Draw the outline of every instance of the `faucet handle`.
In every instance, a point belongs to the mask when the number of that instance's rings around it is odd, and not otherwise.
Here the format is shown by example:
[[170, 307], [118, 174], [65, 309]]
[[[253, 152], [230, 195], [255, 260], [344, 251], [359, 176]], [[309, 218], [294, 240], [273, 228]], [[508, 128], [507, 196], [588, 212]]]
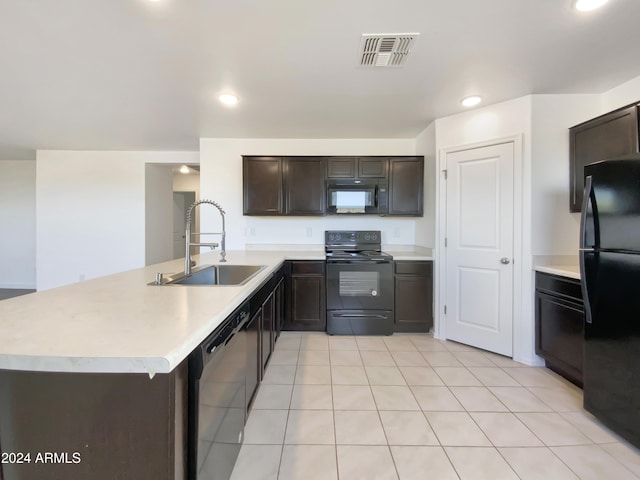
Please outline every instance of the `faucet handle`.
[[155, 275], [154, 285], [162, 285], [166, 282], [165, 281], [164, 277], [165, 273], [157, 272]]

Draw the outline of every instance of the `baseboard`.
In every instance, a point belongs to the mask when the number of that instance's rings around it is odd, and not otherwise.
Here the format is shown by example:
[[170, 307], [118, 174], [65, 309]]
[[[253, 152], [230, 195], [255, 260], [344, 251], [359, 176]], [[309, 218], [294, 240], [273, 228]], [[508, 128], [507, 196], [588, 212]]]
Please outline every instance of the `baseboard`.
[[0, 289], [19, 289], [30, 290], [34, 290], [36, 289], [36, 285], [35, 284], [11, 283], [0, 283]]
[[513, 357], [513, 360], [520, 363], [524, 364], [528, 366], [533, 366], [537, 367], [541, 366], [545, 366], [544, 359], [540, 358], [542, 357], [534, 356], [536, 357], [525, 357], [519, 358]]

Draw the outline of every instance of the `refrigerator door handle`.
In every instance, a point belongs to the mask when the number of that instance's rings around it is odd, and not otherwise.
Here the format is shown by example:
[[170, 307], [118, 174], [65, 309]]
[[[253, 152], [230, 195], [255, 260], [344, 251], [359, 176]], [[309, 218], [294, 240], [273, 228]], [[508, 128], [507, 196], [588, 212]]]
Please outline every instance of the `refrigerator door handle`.
[[585, 186], [583, 199], [581, 219], [580, 228], [580, 250], [589, 249], [586, 244], [586, 233], [587, 211], [592, 194], [593, 190], [592, 176], [590, 175], [585, 178]]
[[583, 200], [580, 230], [580, 242], [579, 255], [581, 279], [581, 287], [583, 298], [586, 322], [588, 323], [592, 323], [591, 307], [586, 275], [586, 261], [585, 257], [588, 252], [595, 252], [594, 248], [586, 246], [586, 232], [587, 210], [592, 197], [593, 191], [592, 176], [587, 176], [585, 180], [585, 187]]

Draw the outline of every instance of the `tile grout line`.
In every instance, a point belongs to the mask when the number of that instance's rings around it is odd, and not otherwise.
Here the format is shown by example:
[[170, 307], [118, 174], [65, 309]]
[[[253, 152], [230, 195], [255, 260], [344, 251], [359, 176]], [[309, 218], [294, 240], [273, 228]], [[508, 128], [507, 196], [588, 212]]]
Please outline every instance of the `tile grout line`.
[[335, 408], [333, 384], [333, 378], [332, 361], [331, 363], [332, 356], [331, 343], [329, 338], [328, 346], [329, 350], [329, 369], [330, 383], [331, 395], [332, 415], [333, 427], [334, 447], [335, 465], [336, 479], [339, 480], [340, 479], [339, 466], [338, 452], [337, 437], [337, 431], [335, 417]]
[[[496, 363], [494, 367], [489, 367], [498, 369], [515, 381], [518, 387], [506, 386], [509, 388], [519, 388], [527, 392], [552, 411], [548, 412], [517, 412], [512, 410], [499, 398], [491, 391], [491, 387], [479, 379], [470, 369], [476, 367], [487, 367], [486, 365], [472, 365], [463, 364], [462, 367], [486, 389], [497, 399], [499, 403], [506, 407], [507, 412], [496, 412], [489, 410], [490, 413], [507, 413], [513, 415], [525, 428], [532, 436], [540, 441], [543, 446], [537, 447], [528, 447], [511, 446], [499, 447], [490, 439], [471, 414], [474, 413], [483, 413], [483, 411], [469, 411], [466, 406], [461, 404], [463, 410], [472, 420], [476, 426], [488, 440], [491, 446], [482, 448], [491, 448], [495, 449], [511, 470], [520, 478], [511, 465], [504, 456], [499, 448], [509, 449], [510, 448], [543, 448], [551, 452], [554, 457], [571, 472], [577, 475], [570, 466], [560, 458], [552, 448], [588, 447], [597, 446], [599, 451], [611, 459], [616, 465], [621, 466], [630, 473], [635, 476], [635, 472], [623, 462], [604, 449], [601, 444], [596, 442], [573, 423], [562, 415], [562, 413], [569, 413], [580, 412], [580, 410], [575, 410], [561, 411], [556, 409], [533, 391], [529, 388], [543, 388], [551, 392], [571, 394], [571, 391], [565, 391], [562, 382], [557, 385], [523, 385], [521, 381], [509, 374], [509, 370], [517, 367], [506, 367]], [[569, 424], [584, 437], [588, 440], [589, 443], [584, 443], [557, 446], [548, 445], [525, 424], [518, 416], [519, 413], [551, 413], [557, 415]], [[443, 450], [448, 460], [454, 471], [458, 474], [458, 472], [436, 432], [433, 428], [426, 416], [426, 412], [421, 407], [414, 392], [405, 375], [389, 347], [383, 339], [385, 347], [384, 351], [390, 354], [396, 369], [400, 371], [401, 376], [405, 382], [424, 417], [432, 431], [439, 445], [437, 447]], [[396, 471], [396, 475], [399, 475], [398, 469], [391, 447], [387, 433], [382, 422], [381, 411], [375, 398], [368, 372], [367, 371], [360, 347], [355, 337], [349, 337], [354, 339], [356, 346], [368, 384], [374, 403], [387, 445], [390, 454]], [[336, 466], [338, 478], [339, 478], [339, 473], [337, 449], [337, 431], [335, 423], [335, 413], [334, 390], [332, 364], [332, 351], [329, 344], [329, 382], [330, 386], [333, 418], [334, 438], [334, 444], [336, 459]], [[278, 479], [281, 473], [286, 434], [291, 407], [296, 378], [300, 366], [297, 361], [296, 363], [291, 394], [289, 398], [289, 409], [287, 413], [287, 424], [285, 430], [285, 436], [282, 440], [280, 461], [278, 468]], [[447, 387], [449, 393], [457, 399], [458, 398], [451, 389], [454, 385], [448, 385], [443, 381], [443, 386]], [[424, 359], [423, 352], [409, 336], [410, 341]], [[425, 357], [427, 367], [430, 367], [436, 374], [437, 378], [442, 378]], [[620, 441], [609, 441], [602, 444], [619, 444], [624, 446], [626, 444]], [[457, 350], [447, 351], [459, 360], [455, 353], [465, 352], [465, 350], [459, 351]], [[298, 350], [298, 362], [300, 353], [302, 349], [302, 337]], [[522, 365], [522, 369], [534, 368]], [[268, 366], [271, 366], [271, 361]]]
[[[280, 479], [281, 472], [284, 455], [285, 444], [286, 436], [289, 424], [289, 418], [291, 410], [291, 406], [293, 397], [293, 393], [295, 386], [295, 379], [297, 374], [299, 357], [301, 349], [302, 339], [302, 335], [298, 347], [298, 354], [296, 363], [294, 371], [293, 380], [290, 397], [289, 398], [289, 406], [287, 412], [285, 423], [285, 428], [282, 440], [280, 459], [278, 467], [277, 475], [277, 479]], [[270, 361], [265, 370], [265, 374], [267, 369], [270, 365]]]

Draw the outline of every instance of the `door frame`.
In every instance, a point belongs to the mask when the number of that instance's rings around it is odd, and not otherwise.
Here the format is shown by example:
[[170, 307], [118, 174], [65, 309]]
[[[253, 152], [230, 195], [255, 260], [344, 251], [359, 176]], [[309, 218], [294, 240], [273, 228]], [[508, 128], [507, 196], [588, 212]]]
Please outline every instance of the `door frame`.
[[[172, 190], [172, 195], [174, 199], [176, 194], [182, 194], [186, 197], [184, 194], [193, 194], [194, 202], [198, 200], [198, 192], [193, 190]], [[199, 225], [199, 210], [195, 208], [194, 213], [192, 231], [196, 232], [200, 232]], [[180, 256], [173, 259], [184, 258], [184, 242], [182, 242], [183, 246]], [[186, 223], [186, 213], [188, 208], [191, 204], [187, 205], [185, 202], [185, 225]], [[183, 235], [183, 239], [186, 241], [185, 235]], [[175, 226], [175, 215], [173, 221]], [[174, 257], [177, 252], [174, 251]], [[175, 231], [172, 233], [175, 235]], [[175, 244], [175, 237], [174, 242]]]
[[526, 281], [525, 274], [533, 278], [531, 268], [530, 241], [524, 233], [530, 230], [530, 208], [525, 201], [526, 196], [530, 194], [530, 187], [524, 188], [524, 144], [523, 133], [510, 136], [479, 142], [438, 149], [437, 161], [436, 202], [436, 227], [435, 276], [438, 280], [435, 285], [434, 300], [434, 337], [441, 339], [446, 339], [446, 321], [444, 313], [444, 307], [446, 300], [446, 283], [447, 273], [445, 248], [444, 244], [447, 220], [446, 183], [444, 172], [446, 168], [446, 158], [448, 154], [473, 149], [508, 143], [514, 143], [514, 180], [513, 259], [513, 304], [512, 308], [513, 320], [513, 359], [526, 364], [537, 364], [536, 360], [523, 345], [529, 335], [531, 346], [535, 339], [530, 336], [533, 332], [533, 327], [525, 328], [523, 320], [534, 318], [528, 311], [531, 302], [523, 301], [525, 289], [531, 287], [531, 281]]

